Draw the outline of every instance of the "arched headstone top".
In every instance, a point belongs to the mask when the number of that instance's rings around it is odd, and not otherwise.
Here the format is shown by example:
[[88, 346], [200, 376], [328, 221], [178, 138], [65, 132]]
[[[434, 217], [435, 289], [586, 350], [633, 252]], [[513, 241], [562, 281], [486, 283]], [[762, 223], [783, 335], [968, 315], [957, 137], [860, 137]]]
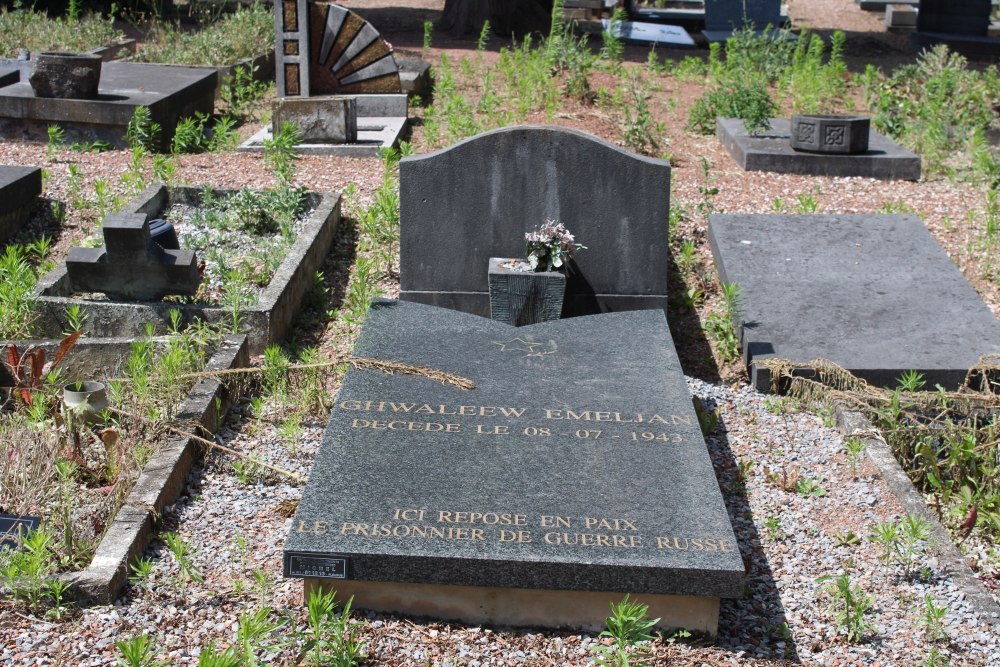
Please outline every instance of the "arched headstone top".
[[429, 154], [404, 158], [400, 165], [401, 259], [401, 298], [433, 303], [480, 314], [488, 315], [487, 270], [489, 256], [524, 257], [524, 235], [550, 218], [561, 221], [587, 249], [578, 253], [568, 273], [565, 315], [642, 308], [663, 308], [666, 302], [670, 167], [666, 160], [636, 155], [582, 131], [547, 125], [521, 125], [489, 131]]

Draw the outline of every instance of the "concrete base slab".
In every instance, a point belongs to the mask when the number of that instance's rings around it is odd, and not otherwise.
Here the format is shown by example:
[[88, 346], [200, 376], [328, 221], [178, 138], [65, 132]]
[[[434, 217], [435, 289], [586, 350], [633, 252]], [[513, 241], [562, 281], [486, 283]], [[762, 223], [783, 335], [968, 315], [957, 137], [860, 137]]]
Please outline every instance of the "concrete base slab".
[[[603, 629], [610, 612], [610, 604], [620, 602], [626, 593], [556, 590], [514, 589], [448, 585], [320, 579], [304, 579], [304, 601], [308, 600], [310, 592], [317, 586], [324, 590], [335, 590], [341, 602], [354, 596], [353, 608], [428, 617], [474, 624], [578, 629], [596, 632]], [[680, 628], [717, 635], [720, 599], [716, 597], [652, 594], [630, 595], [632, 600], [649, 605], [649, 617], [661, 619], [657, 627], [664, 630]]]
[[40, 167], [4, 166], [0, 165], [0, 241], [4, 241], [20, 230], [27, 220], [31, 210], [42, 190], [42, 175]]
[[67, 142], [104, 140], [117, 147], [126, 147], [125, 131], [137, 107], [144, 106], [150, 108], [152, 120], [161, 126], [159, 150], [168, 151], [178, 120], [199, 113], [212, 114], [217, 78], [216, 69], [128, 63], [114, 61], [103, 64], [97, 99], [88, 100], [40, 98], [36, 97], [27, 80], [0, 87], [0, 138], [46, 142], [48, 125], [57, 124], [63, 128]]
[[[357, 117], [357, 142], [348, 144], [306, 143], [297, 145], [296, 150], [303, 154], [340, 156], [345, 157], [376, 157], [381, 149], [394, 147], [402, 136], [407, 124], [407, 117]], [[242, 152], [264, 152], [264, 142], [273, 136], [271, 127], [265, 127], [239, 146], [238, 150]]]
[[719, 118], [717, 122], [717, 137], [740, 167], [747, 171], [765, 171], [820, 176], [861, 177], [888, 180], [919, 180], [921, 172], [920, 157], [877, 132], [871, 129], [868, 152], [857, 155], [837, 155], [806, 153], [793, 150], [790, 144], [790, 121], [786, 119], [771, 119], [771, 128], [757, 136], [748, 135], [741, 120], [732, 118]]
[[894, 387], [902, 374], [910, 369], [922, 373], [929, 389], [937, 384], [955, 390], [982, 355], [1000, 353], [1000, 324], [916, 215], [711, 215], [708, 235], [721, 281], [739, 284], [743, 300], [740, 344], [754, 384], [760, 391], [770, 391], [770, 372], [758, 363], [769, 358], [780, 358], [803, 364], [819, 359], [830, 360], [875, 385]]

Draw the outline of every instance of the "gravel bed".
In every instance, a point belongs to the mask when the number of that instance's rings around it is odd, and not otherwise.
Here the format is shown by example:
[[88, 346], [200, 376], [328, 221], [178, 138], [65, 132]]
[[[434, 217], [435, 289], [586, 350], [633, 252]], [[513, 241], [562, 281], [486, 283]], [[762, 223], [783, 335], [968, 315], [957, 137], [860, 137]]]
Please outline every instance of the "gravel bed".
[[[865, 461], [853, 472], [844, 454], [842, 437], [815, 415], [790, 411], [788, 402], [744, 388], [734, 389], [689, 378], [687, 385], [707, 410], [719, 410], [719, 424], [707, 440], [748, 570], [747, 591], [740, 600], [723, 601], [718, 639], [696, 637], [673, 644], [658, 641], [653, 647], [656, 664], [778, 664], [789, 661], [812, 665], [921, 665], [933, 647], [954, 666], [1000, 664], [1000, 639], [975, 612], [929, 553], [919, 556], [923, 577], [906, 577], [898, 568], [881, 563], [869, 535], [874, 522], [899, 515], [901, 510], [871, 464]], [[113, 660], [115, 641], [145, 631], [155, 633], [160, 656], [176, 665], [196, 664], [198, 653], [210, 641], [225, 646], [235, 642], [240, 613], [266, 606], [302, 625], [301, 582], [280, 579], [281, 546], [303, 486], [276, 474], [265, 474], [261, 482], [240, 483], [233, 471], [233, 456], [213, 454], [193, 471], [183, 497], [164, 514], [164, 529], [177, 530], [194, 549], [194, 560], [206, 581], [178, 583], [179, 569], [161, 541], [146, 553], [156, 564], [151, 582], [133, 586], [114, 606], [80, 610], [58, 625], [28, 616], [6, 601], [0, 604], [0, 663], [105, 665]], [[388, 615], [359, 613], [372, 665], [588, 665], [599, 638], [588, 634], [447, 624]], [[322, 436], [323, 422], [307, 420], [295, 449], [280, 437], [276, 423], [246, 419], [237, 408], [218, 437], [224, 445], [299, 474], [307, 474]], [[854, 645], [838, 633], [820, 578], [845, 571], [875, 600], [867, 617], [874, 629]], [[783, 489], [768, 478], [784, 471], [816, 479], [826, 495], [811, 498]], [[945, 620], [946, 639], [934, 642], [927, 639], [923, 620], [925, 594], [948, 610]], [[294, 664], [295, 648], [278, 648], [258, 656], [272, 664]], [[851, 532], [861, 539], [855, 546], [839, 545], [836, 535]], [[754, 462], [741, 483], [738, 462]]]

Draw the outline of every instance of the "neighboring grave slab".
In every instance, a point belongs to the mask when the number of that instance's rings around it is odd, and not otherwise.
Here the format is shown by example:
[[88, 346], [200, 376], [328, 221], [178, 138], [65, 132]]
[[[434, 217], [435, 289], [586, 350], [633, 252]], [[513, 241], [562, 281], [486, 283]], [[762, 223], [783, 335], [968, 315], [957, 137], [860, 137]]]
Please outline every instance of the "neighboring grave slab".
[[489, 257], [522, 257], [525, 252], [524, 235], [551, 217], [563, 223], [586, 248], [569, 265], [563, 317], [611, 311], [666, 308], [670, 166], [666, 161], [629, 153], [589, 134], [564, 128], [542, 125], [509, 127], [480, 134], [443, 150], [400, 160], [401, 298], [489, 317], [488, 268]]
[[820, 176], [862, 177], [889, 180], [919, 180], [921, 172], [920, 157], [874, 130], [870, 130], [868, 151], [852, 155], [813, 154], [794, 150], [790, 145], [791, 125], [788, 119], [770, 119], [771, 128], [754, 137], [747, 133], [741, 120], [733, 118], [718, 118], [717, 123], [717, 137], [740, 167], [748, 171], [765, 171]]
[[1000, 324], [916, 215], [720, 215], [710, 216], [709, 237], [720, 281], [739, 284], [742, 294], [742, 350], [756, 388], [770, 390], [770, 375], [757, 362], [774, 357], [805, 363], [819, 358], [832, 361], [874, 384], [894, 387], [899, 376], [908, 369], [923, 373], [929, 388], [939, 383], [950, 390], [961, 384], [968, 370], [983, 354], [1000, 353]]
[[22, 228], [27, 220], [34, 205], [42, 191], [42, 171], [40, 167], [10, 166], [0, 165], [0, 242], [7, 240]]
[[742, 596], [745, 570], [663, 312], [616, 313], [516, 328], [466, 314], [407, 302], [376, 301], [366, 321], [354, 356], [428, 367], [473, 380], [472, 391], [422, 375], [351, 369], [345, 378], [285, 546], [284, 574], [331, 586], [362, 607], [459, 619], [468, 622], [601, 628], [610, 603], [629, 592], [666, 625], [716, 632], [719, 598]]
[[158, 299], [165, 295], [194, 295], [201, 281], [196, 255], [191, 251], [165, 249], [150, 240], [150, 224], [145, 213], [111, 214], [106, 217], [103, 224], [104, 248], [72, 247], [66, 259], [66, 269], [72, 289], [77, 292], [101, 292], [112, 298], [147, 300]]
[[161, 126], [159, 150], [168, 151], [178, 120], [198, 113], [213, 113], [217, 71], [213, 68], [197, 68], [111, 61], [102, 65], [98, 96], [94, 99], [62, 99], [37, 97], [27, 80], [0, 87], [0, 137], [20, 140], [47, 141], [48, 125], [57, 124], [63, 129], [67, 142], [105, 140], [117, 147], [126, 147], [125, 132], [136, 108], [143, 106], [150, 108], [152, 120]]
[[272, 123], [272, 133], [286, 122], [290, 122], [299, 129], [302, 143], [347, 143], [357, 141], [357, 106], [355, 98], [348, 96], [329, 96], [327, 97], [292, 98], [280, 98], [273, 104]]

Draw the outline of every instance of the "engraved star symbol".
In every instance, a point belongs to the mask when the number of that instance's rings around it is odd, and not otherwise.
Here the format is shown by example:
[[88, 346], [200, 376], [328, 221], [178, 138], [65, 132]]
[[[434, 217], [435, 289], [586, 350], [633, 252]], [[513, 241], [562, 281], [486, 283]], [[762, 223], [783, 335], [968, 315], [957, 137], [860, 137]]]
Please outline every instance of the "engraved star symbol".
[[507, 341], [493, 341], [493, 344], [500, 345], [500, 352], [524, 352], [526, 357], [536, 356], [540, 357], [555, 352], [554, 345], [552, 350], [542, 351], [536, 348], [541, 348], [546, 345], [545, 343], [528, 341], [518, 337]]

